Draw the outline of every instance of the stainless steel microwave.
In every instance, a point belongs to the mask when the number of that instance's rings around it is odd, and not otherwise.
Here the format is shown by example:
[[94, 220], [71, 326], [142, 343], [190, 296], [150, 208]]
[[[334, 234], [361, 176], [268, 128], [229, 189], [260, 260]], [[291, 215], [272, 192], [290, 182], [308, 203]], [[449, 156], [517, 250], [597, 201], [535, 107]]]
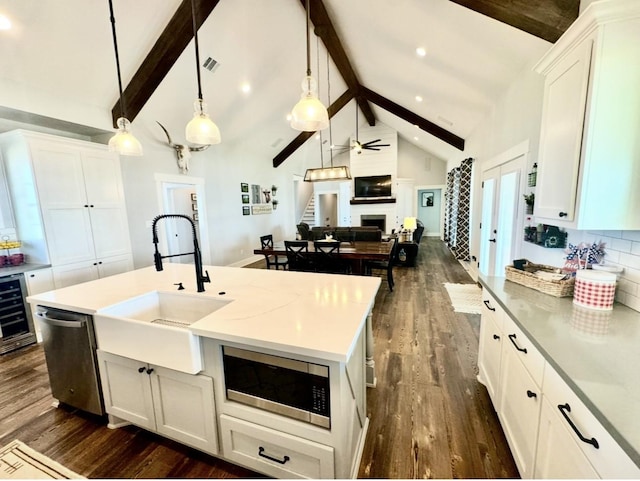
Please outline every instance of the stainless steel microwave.
[[330, 428], [330, 396], [329, 367], [325, 366], [236, 348], [223, 345], [223, 361], [226, 395], [227, 399], [326, 428]]

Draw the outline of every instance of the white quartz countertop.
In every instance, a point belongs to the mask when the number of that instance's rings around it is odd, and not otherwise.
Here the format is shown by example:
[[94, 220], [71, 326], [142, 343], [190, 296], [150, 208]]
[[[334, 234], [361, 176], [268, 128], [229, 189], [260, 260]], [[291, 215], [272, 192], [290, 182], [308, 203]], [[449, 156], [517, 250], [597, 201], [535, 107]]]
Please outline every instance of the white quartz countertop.
[[[364, 327], [366, 318], [372, 308], [381, 280], [376, 277], [353, 276], [227, 267], [204, 266], [211, 278], [211, 283], [205, 283], [206, 292], [197, 294], [231, 301], [227, 305], [188, 327], [195, 334], [201, 336], [341, 362], [348, 360], [358, 335]], [[28, 297], [27, 302], [91, 314], [111, 305], [154, 290], [196, 294], [194, 265], [165, 263], [163, 271], [157, 272], [153, 266]], [[181, 282], [186, 290], [177, 291], [176, 284]]]
[[616, 302], [612, 311], [600, 311], [574, 306], [571, 297], [557, 298], [511, 282], [501, 277], [480, 277], [481, 283], [537, 347], [543, 355], [593, 413], [636, 464], [640, 465], [640, 313]]

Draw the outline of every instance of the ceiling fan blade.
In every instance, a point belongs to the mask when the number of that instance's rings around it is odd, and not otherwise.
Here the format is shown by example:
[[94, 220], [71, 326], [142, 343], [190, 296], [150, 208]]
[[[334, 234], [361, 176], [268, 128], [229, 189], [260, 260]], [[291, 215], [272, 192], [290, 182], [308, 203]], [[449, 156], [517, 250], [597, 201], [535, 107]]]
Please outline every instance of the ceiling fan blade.
[[387, 147], [391, 145], [389, 144], [369, 144], [365, 146], [362, 147], [364, 148], [381, 147]]
[[377, 139], [367, 142], [361, 144], [364, 146], [368, 145], [381, 141], [381, 139]]
[[378, 146], [367, 146], [363, 147], [363, 149], [379, 151], [382, 149], [378, 148], [376, 147]]

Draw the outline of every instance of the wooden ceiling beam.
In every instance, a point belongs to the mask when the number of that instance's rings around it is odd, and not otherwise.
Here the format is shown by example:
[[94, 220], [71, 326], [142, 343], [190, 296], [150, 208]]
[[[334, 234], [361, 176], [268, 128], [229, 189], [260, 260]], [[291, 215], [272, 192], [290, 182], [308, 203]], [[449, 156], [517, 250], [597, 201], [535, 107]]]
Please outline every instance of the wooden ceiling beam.
[[402, 119], [412, 124], [417, 126], [428, 133], [462, 151], [464, 150], [465, 141], [456, 135], [412, 112], [405, 108], [363, 86], [362, 91], [368, 100], [373, 103]]
[[[302, 145], [317, 132], [306, 132], [301, 132], [301, 133], [280, 152], [273, 159], [273, 167], [276, 168], [280, 165]], [[347, 90], [334, 102], [328, 107], [328, 113], [330, 119], [345, 106], [354, 96], [352, 90]]]
[[[125, 112], [128, 119], [133, 121], [187, 46], [194, 36], [191, 11], [191, 0], [183, 0], [147, 56], [138, 69], [125, 89], [123, 95]], [[220, 0], [195, 0], [196, 23], [198, 30], [217, 5]], [[121, 116], [119, 100], [112, 108], [113, 124], [116, 128], [116, 121]], [[196, 87], [194, 83], [194, 100], [196, 96]]]
[[[320, 38], [323, 42], [328, 52], [349, 89], [353, 92], [359, 107], [370, 126], [374, 126], [376, 121], [374, 114], [367, 100], [360, 94], [361, 84], [353, 68], [340, 39], [337, 34], [335, 29], [322, 0], [310, 0], [310, 19], [314, 26], [314, 31]], [[302, 4], [306, 12], [306, 0], [300, 0]]]
[[546, 0], [542, 1], [520, 0], [499, 1], [493, 0], [449, 0], [457, 4], [526, 32], [550, 42], [554, 44], [564, 32], [578, 17], [580, 0]]

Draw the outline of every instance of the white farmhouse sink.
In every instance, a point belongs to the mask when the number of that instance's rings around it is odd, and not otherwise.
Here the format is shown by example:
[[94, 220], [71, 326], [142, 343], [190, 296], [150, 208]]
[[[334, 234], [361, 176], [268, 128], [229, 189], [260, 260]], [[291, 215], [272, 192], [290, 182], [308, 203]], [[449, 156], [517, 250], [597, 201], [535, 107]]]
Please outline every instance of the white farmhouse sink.
[[104, 351], [156, 365], [193, 374], [202, 370], [202, 357], [199, 337], [191, 333], [187, 328], [191, 324], [223, 307], [230, 302], [201, 295], [184, 294], [173, 292], [153, 291], [98, 310], [94, 317], [95, 328], [98, 348]]

